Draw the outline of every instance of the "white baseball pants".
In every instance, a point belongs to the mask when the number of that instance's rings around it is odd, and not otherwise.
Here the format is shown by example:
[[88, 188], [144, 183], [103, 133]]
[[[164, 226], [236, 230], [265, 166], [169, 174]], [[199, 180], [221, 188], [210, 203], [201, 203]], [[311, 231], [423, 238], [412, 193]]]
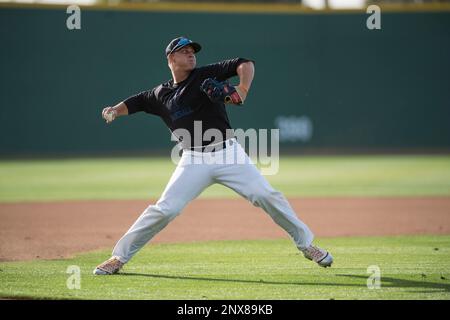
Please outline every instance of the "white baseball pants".
[[197, 197], [204, 189], [215, 183], [219, 183], [232, 189], [256, 206], [260, 207], [282, 228], [289, 234], [296, 246], [300, 249], [308, 247], [313, 241], [313, 234], [305, 224], [298, 218], [286, 199], [281, 193], [273, 189], [247, 155], [245, 151], [234, 138], [226, 141], [227, 148], [214, 152], [184, 151], [177, 167], [171, 177], [160, 199], [153, 205], [148, 206], [138, 219], [118, 242], [113, 250], [113, 256], [117, 257], [121, 262], [126, 263], [148, 242], [172, 220], [176, 217], [189, 202]]

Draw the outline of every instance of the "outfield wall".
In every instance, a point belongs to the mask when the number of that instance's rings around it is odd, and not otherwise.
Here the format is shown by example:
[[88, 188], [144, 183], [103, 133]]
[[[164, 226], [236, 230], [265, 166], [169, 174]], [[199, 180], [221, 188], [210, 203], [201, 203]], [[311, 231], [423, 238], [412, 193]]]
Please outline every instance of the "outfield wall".
[[323, 13], [289, 10], [275, 13], [227, 12], [152, 10], [111, 10], [105, 8], [81, 9], [81, 30], [69, 30], [66, 26], [66, 7], [22, 7], [0, 6], [1, 75], [0, 136], [0, 155], [125, 153], [167, 150], [172, 146], [169, 131], [158, 118], [139, 113], [106, 126], [99, 115], [103, 106], [114, 104], [132, 94], [152, 87], [171, 78], [163, 51], [167, 42], [176, 36], [185, 35], [201, 43], [205, 49], [196, 56], [200, 65], [238, 56], [253, 58], [256, 62], [256, 75], [252, 90], [244, 107], [228, 107], [233, 128], [281, 128], [282, 149], [351, 150], [405, 149], [450, 150], [450, 11], [406, 12], [382, 12], [381, 30], [368, 30], [366, 24], [367, 14], [363, 12]]

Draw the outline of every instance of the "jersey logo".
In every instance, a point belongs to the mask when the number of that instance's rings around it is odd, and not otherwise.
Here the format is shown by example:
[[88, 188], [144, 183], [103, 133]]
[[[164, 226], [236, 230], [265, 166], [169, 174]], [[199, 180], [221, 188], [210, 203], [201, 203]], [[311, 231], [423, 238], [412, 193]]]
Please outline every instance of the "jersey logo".
[[180, 91], [177, 91], [174, 96], [174, 97], [169, 100], [167, 105], [170, 115], [171, 120], [174, 121], [193, 113], [193, 110], [188, 106], [183, 106], [180, 102]]

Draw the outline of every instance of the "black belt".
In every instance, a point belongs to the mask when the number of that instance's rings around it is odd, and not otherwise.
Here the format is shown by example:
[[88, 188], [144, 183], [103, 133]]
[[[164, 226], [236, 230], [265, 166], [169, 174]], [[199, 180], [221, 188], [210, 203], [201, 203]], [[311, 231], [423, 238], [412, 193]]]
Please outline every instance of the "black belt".
[[228, 145], [233, 145], [233, 141], [232, 139], [228, 139], [230, 140], [222, 141], [221, 143], [209, 145], [185, 148], [185, 150], [187, 150], [199, 152], [214, 152], [219, 151], [223, 149], [226, 149]]

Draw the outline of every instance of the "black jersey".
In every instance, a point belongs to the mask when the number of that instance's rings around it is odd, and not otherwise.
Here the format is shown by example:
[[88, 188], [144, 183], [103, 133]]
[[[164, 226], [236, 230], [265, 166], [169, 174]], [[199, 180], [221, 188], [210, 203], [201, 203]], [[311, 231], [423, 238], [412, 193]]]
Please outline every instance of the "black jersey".
[[[188, 131], [192, 138], [191, 146], [198, 146], [194, 141], [194, 121], [201, 121], [202, 137], [204, 132], [209, 129], [218, 129], [222, 134], [223, 139], [227, 139], [227, 129], [231, 129], [230, 122], [225, 107], [225, 103], [213, 103], [200, 88], [203, 81], [208, 78], [216, 78], [220, 82], [237, 75], [236, 69], [240, 64], [251, 60], [240, 58], [236, 58], [217, 63], [195, 68], [184, 81], [176, 84], [171, 80], [156, 87], [150, 90], [142, 92], [130, 97], [124, 101], [128, 109], [128, 113], [131, 114], [142, 111], [161, 117], [170, 130], [173, 132], [177, 129], [184, 129]], [[201, 145], [206, 145], [212, 142], [201, 139]]]

